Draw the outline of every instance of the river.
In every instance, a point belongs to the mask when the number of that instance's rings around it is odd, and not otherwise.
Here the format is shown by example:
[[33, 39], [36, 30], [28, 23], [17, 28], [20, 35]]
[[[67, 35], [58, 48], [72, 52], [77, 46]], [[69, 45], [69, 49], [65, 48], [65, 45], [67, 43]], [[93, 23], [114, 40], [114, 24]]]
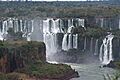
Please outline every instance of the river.
[[101, 65], [97, 63], [85, 64], [76, 64], [72, 63], [74, 64], [71, 63], [67, 65], [71, 65], [72, 68], [76, 70], [79, 74], [80, 77], [78, 78], [74, 78], [70, 80], [104, 80], [104, 76], [103, 75], [107, 76], [106, 75], [108, 74], [113, 76], [113, 74], [117, 71], [111, 68], [104, 67], [104, 68], [99, 66], [101, 66]]
[[[73, 63], [62, 63], [65, 64], [69, 65], [73, 68], [71, 69], [74, 69], [78, 72], [80, 77], [76, 78], [72, 78], [71, 80], [104, 80], [104, 75], [107, 79], [108, 78], [107, 76], [109, 73], [110, 76], [114, 76], [114, 75], [117, 71], [115, 69], [106, 67], [100, 67], [103, 66], [99, 63], [85, 63], [87, 64], [83, 63], [81, 64]], [[60, 63], [58, 62], [52, 61], [48, 61], [49, 63], [58, 64]]]

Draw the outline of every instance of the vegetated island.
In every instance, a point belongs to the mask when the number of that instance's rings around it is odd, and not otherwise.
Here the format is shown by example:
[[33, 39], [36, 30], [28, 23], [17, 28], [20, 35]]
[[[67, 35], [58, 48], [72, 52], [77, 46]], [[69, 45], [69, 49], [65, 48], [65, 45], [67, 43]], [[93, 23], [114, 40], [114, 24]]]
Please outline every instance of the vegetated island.
[[68, 80], [74, 77], [78, 77], [78, 73], [69, 66], [64, 64], [51, 64], [46, 62], [46, 48], [44, 43], [42, 42], [37, 42], [33, 41], [29, 42], [25, 41], [0, 41], [0, 80], [47, 80]]

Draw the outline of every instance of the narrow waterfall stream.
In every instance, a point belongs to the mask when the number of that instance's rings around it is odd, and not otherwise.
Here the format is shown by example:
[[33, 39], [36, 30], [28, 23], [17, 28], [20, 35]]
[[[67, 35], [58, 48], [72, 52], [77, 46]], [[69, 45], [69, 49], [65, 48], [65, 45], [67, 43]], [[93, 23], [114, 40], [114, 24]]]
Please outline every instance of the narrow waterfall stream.
[[68, 34], [66, 33], [63, 38], [62, 45], [62, 49], [66, 51], [67, 50], [68, 50], [67, 42], [67, 38]]
[[95, 50], [94, 55], [98, 55], [98, 38], [95, 43]]
[[100, 50], [100, 54], [99, 58], [100, 56], [100, 62], [101, 60], [102, 64], [109, 64], [111, 60], [112, 61], [113, 61], [112, 52], [112, 41], [114, 37], [115, 36], [111, 34], [107, 36], [106, 37], [103, 41], [103, 45], [102, 43]]

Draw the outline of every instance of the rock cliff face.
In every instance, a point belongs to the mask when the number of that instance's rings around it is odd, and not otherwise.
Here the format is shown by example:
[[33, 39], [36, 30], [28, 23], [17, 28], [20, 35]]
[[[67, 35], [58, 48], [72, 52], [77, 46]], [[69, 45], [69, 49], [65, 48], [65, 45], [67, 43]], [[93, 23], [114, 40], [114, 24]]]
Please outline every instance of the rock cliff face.
[[25, 66], [30, 63], [35, 63], [33, 62], [40, 61], [45, 62], [46, 60], [46, 54], [45, 50], [46, 52], [45, 44], [41, 42], [26, 42], [16, 41], [14, 42], [1, 42], [0, 49], [0, 72], [5, 72], [3, 73], [10, 72], [11, 72], [19, 68], [21, 68]]

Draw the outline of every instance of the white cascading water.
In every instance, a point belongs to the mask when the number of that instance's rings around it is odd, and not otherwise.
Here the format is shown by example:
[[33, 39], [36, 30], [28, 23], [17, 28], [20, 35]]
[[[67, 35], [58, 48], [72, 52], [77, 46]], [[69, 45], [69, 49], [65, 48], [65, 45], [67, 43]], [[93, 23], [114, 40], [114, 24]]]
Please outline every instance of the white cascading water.
[[66, 33], [63, 38], [62, 45], [62, 50], [66, 50], [64, 51], [68, 50], [67, 39], [68, 34]]
[[[73, 19], [69, 19], [68, 22], [68, 26], [67, 33], [65, 33], [62, 41], [62, 50], [65, 50], [66, 51], [73, 48], [77, 49], [78, 47], [78, 34], [71, 34], [73, 29], [75, 28], [73, 24]], [[84, 27], [84, 19], [81, 19], [77, 18], [76, 20], [79, 22], [75, 24], [77, 24], [77, 27], [80, 26]]]
[[58, 19], [54, 21], [54, 33], [62, 33], [62, 31], [60, 25], [60, 19]]
[[26, 23], [27, 25], [26, 20], [24, 20], [22, 24], [23, 26], [22, 30], [23, 34], [22, 37], [26, 37], [27, 33], [26, 27], [27, 29]]
[[86, 20], [82, 19], [78, 19], [78, 22], [79, 26], [85, 27], [84, 26], [84, 21]]
[[20, 31], [23, 32], [23, 27], [22, 20], [20, 20]]
[[84, 50], [86, 50], [87, 40], [85, 36], [84, 45]]
[[90, 47], [90, 52], [93, 53], [93, 38], [91, 38]]
[[77, 49], [78, 47], [78, 34], [70, 34], [66, 33], [63, 38], [62, 45], [62, 50], [65, 50], [66, 51], [73, 48]]
[[67, 33], [71, 33], [73, 28], [74, 28], [74, 26], [70, 26], [67, 31]]
[[4, 35], [7, 31], [6, 32], [7, 28], [7, 21], [3, 21], [3, 27], [2, 32]]
[[51, 34], [53, 33], [49, 34], [44, 34], [43, 38], [44, 36], [44, 41], [46, 45], [46, 54], [47, 52], [46, 57], [50, 56], [51, 53], [56, 53], [57, 51], [56, 36], [56, 34]]
[[98, 39], [96, 39], [95, 46], [95, 50], [94, 55], [98, 55]]
[[104, 27], [104, 19], [103, 18], [99, 19], [101, 20], [101, 25], [99, 26]]
[[72, 34], [69, 34], [68, 37], [68, 49], [72, 49]]
[[76, 35], [73, 35], [73, 48], [77, 49], [78, 47], [78, 34], [74, 34]]
[[71, 34], [72, 30], [72, 29], [75, 27], [70, 25], [73, 25], [73, 19], [71, 24], [70, 22], [72, 21], [68, 20], [68, 26], [71, 26], [69, 27], [68, 28], [66, 35], [65, 33], [62, 41], [62, 50], [66, 50], [65, 51], [69, 49], [72, 49], [72, 46], [73, 42], [72, 44], [73, 35]]
[[[26, 34], [27, 41], [31, 41], [31, 35], [34, 29], [33, 24], [33, 22], [35, 21], [31, 20], [28, 22], [27, 31], [27, 36]], [[28, 27], [29, 27], [29, 28], [28, 29]]]
[[120, 28], [120, 18], [119, 20], [119, 30]]
[[8, 26], [11, 28], [13, 28], [13, 21], [14, 20], [10, 19], [8, 21]]
[[25, 23], [27, 22], [26, 19], [23, 23], [23, 20], [19, 20], [15, 18], [10, 18], [4, 21], [2, 21], [2, 26], [0, 30], [0, 40], [4, 40], [3, 39], [5, 40], [6, 39], [6, 35], [9, 34], [7, 32], [9, 28], [13, 28], [14, 32], [19, 32], [19, 31], [23, 32], [23, 37], [26, 37], [28, 42], [29, 41], [31, 40], [31, 34], [33, 30], [33, 23], [32, 25], [33, 20], [30, 20], [29, 23]]
[[4, 40], [7, 33], [8, 27], [7, 28], [8, 24], [7, 26], [7, 21], [3, 21], [2, 28], [0, 34], [0, 40]]
[[14, 31], [17, 32], [19, 31], [18, 24], [18, 20], [16, 18], [14, 21]]
[[114, 37], [114, 35], [110, 34], [107, 36], [106, 37], [103, 41], [103, 43], [100, 48], [100, 53], [99, 57], [101, 62], [103, 63], [101, 64], [109, 64], [111, 60], [112, 61], [113, 61], [112, 50], [112, 41]]
[[43, 32], [44, 36], [42, 37], [44, 37], [44, 41], [46, 45], [46, 53], [47, 51], [46, 57], [50, 56], [52, 52], [53, 53], [56, 53], [57, 51], [57, 46], [58, 48], [57, 41], [57, 33], [61, 33], [61, 28], [59, 26], [59, 20], [61, 19], [54, 20], [50, 18], [51, 19], [44, 20], [43, 23]]

